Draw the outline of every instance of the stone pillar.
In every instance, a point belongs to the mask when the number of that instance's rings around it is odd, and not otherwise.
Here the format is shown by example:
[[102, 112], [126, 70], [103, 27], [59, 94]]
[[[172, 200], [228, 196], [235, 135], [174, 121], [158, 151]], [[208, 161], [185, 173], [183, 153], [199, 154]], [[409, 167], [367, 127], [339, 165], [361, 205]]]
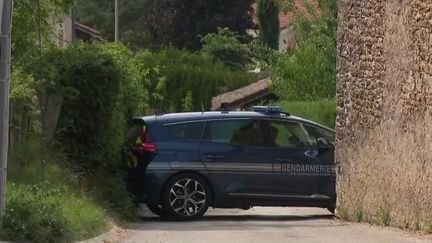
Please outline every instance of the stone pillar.
[[337, 135], [336, 152], [337, 174], [337, 211], [339, 216], [353, 220], [419, 229], [432, 229], [432, 0], [339, 0], [339, 13], [337, 77]]

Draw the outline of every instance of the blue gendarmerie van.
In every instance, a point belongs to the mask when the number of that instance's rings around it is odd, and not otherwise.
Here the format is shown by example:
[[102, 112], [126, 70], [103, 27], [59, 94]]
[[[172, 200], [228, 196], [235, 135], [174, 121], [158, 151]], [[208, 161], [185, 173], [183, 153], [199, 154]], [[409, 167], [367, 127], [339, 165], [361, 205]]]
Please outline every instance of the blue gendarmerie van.
[[336, 199], [335, 188], [334, 142], [335, 138], [334, 130], [305, 119], [293, 116], [274, 106], [258, 106], [247, 112], [228, 111], [210, 112], [178, 113], [149, 116], [134, 119], [133, 124], [128, 134], [128, 141], [132, 156], [136, 159], [130, 170], [135, 196], [145, 202], [153, 213], [162, 216], [184, 219], [192, 219], [202, 216], [209, 207], [220, 208], [240, 208], [247, 209], [254, 206], [299, 206], [322, 207], [334, 212]]

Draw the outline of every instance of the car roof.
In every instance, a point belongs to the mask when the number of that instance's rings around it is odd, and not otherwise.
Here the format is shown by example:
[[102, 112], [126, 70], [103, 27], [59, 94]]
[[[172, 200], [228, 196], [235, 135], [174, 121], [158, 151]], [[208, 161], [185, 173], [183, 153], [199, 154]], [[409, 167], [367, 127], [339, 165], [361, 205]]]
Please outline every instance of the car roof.
[[148, 124], [153, 123], [162, 123], [162, 124], [183, 122], [190, 121], [210, 120], [215, 119], [221, 119], [244, 118], [250, 118], [257, 119], [259, 118], [284, 119], [292, 121], [296, 121], [310, 124], [321, 127], [327, 130], [334, 132], [335, 130], [315, 122], [299, 117], [290, 115], [280, 114], [268, 114], [259, 112], [249, 111], [212, 111], [210, 112], [195, 112], [173, 113], [164, 114], [149, 116], [140, 117], [133, 119], [136, 121], [143, 121]]

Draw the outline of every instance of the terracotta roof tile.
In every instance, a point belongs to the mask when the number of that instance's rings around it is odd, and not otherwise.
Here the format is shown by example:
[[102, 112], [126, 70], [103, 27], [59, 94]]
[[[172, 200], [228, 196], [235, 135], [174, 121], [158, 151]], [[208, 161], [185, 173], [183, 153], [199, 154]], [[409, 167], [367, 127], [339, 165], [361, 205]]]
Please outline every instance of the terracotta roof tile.
[[253, 83], [249, 85], [229, 92], [216, 96], [212, 98], [212, 110], [217, 110], [221, 108], [221, 104], [224, 103], [232, 104], [240, 100], [246, 99], [254, 96], [263, 92], [269, 91], [270, 86], [272, 81], [268, 78], [266, 78]]

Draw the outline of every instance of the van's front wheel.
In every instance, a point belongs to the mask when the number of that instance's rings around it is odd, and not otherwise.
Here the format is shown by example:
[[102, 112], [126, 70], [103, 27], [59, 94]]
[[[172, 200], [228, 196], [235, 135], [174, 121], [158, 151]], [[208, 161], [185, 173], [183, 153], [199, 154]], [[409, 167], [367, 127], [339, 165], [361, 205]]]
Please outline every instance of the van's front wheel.
[[209, 204], [211, 195], [209, 185], [204, 179], [197, 175], [189, 173], [177, 175], [168, 180], [163, 191], [163, 209], [171, 216], [178, 219], [192, 219], [200, 217], [207, 211]]

